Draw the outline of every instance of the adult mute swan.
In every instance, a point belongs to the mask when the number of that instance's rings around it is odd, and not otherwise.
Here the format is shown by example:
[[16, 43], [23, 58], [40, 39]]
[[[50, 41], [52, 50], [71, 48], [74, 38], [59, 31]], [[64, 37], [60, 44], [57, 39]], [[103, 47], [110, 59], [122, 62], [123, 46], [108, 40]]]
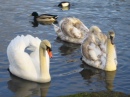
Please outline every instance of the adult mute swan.
[[[7, 48], [7, 54], [10, 65], [9, 63], [9, 71], [14, 75], [23, 79], [36, 82], [43, 83], [49, 82], [51, 80], [50, 71], [49, 73], [50, 58], [48, 57], [52, 57], [51, 46], [50, 42], [47, 40], [43, 40], [42, 42], [39, 38], [28, 35], [25, 36], [21, 35], [23, 36], [18, 36], [16, 37], [12, 40], [11, 41]], [[31, 51], [31, 53], [29, 54], [26, 52], [25, 51], [26, 49]]]
[[116, 51], [114, 41], [115, 35], [114, 31], [109, 31], [107, 36], [101, 32], [101, 30], [96, 26], [92, 26], [90, 29], [90, 30], [92, 33], [89, 37], [85, 39], [81, 46], [82, 60], [83, 61], [87, 64], [96, 68], [97, 68], [108, 71], [114, 71], [116, 70], [117, 62], [116, 55]]
[[70, 17], [66, 18], [63, 18], [59, 23], [59, 27], [54, 24], [52, 25], [54, 25], [54, 29], [58, 36], [61, 40], [73, 43], [80, 44], [82, 43], [84, 39], [88, 36], [89, 30], [80, 20], [74, 17]]

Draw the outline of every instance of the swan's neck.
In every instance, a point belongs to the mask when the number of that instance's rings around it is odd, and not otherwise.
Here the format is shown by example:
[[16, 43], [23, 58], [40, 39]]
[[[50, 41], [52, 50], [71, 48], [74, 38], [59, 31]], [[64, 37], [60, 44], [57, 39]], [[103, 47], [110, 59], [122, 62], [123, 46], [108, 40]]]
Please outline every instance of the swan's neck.
[[39, 51], [40, 63], [40, 70], [41, 82], [43, 80], [48, 82], [49, 80], [50, 82], [51, 77], [50, 79], [49, 65], [49, 56], [47, 61], [46, 56], [47, 58], [46, 53], [45, 49], [44, 49], [40, 47]]
[[116, 70], [116, 66], [115, 57], [115, 48], [114, 44], [112, 44], [110, 39], [107, 39], [107, 46], [106, 44], [107, 48], [107, 56], [105, 57], [107, 57], [105, 70], [108, 71], [112, 71]]

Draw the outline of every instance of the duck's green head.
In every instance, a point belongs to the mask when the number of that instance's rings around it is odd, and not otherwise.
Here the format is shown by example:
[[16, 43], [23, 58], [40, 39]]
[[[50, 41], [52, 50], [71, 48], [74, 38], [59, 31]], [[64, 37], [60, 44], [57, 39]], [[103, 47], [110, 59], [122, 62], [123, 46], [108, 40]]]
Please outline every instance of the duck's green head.
[[38, 16], [38, 13], [36, 12], [34, 12], [30, 15], [33, 16]]

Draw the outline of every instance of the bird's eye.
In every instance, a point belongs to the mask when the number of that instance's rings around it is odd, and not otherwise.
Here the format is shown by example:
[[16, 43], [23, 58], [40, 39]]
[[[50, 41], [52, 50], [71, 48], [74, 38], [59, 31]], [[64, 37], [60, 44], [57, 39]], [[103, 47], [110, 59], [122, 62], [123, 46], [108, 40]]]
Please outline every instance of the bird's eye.
[[52, 49], [51, 48], [47, 46], [47, 50], [52, 51]]

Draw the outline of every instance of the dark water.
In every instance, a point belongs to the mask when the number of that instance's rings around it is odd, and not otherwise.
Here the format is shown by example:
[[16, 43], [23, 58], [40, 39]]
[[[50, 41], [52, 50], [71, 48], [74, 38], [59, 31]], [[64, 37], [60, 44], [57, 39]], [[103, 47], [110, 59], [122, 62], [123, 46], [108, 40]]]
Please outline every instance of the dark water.
[[[57, 7], [58, 3], [62, 0], [55, 1], [57, 0], [1, 0], [0, 3], [0, 97], [45, 97], [43, 96], [52, 97], [56, 97], [61, 95], [65, 95], [83, 92], [88, 92], [101, 91], [103, 90], [108, 91], [110, 90], [115, 91], [122, 92], [126, 94], [130, 94], [130, 0], [69, 0], [72, 4], [71, 8], [67, 11], [63, 11]], [[46, 13], [55, 14], [59, 16], [58, 21], [62, 19], [63, 17], [72, 16], [79, 18], [88, 28], [92, 25], [98, 25], [102, 30], [105, 34], [109, 30], [113, 29], [116, 33], [116, 37], [115, 41], [117, 50], [118, 63], [117, 72], [107, 72], [99, 70], [86, 66], [80, 60], [81, 55], [80, 50], [80, 45], [77, 45], [64, 42], [58, 39], [55, 33], [52, 25], [38, 25], [38, 27], [31, 27], [33, 26], [30, 21], [32, 21], [32, 17], [29, 16], [33, 11], [37, 11], [39, 14]], [[8, 71], [7, 71], [9, 63], [7, 58], [6, 51], [7, 46], [11, 40], [17, 35], [22, 35], [30, 34], [38, 37], [41, 39], [48, 39], [52, 43], [53, 49], [53, 57], [51, 60], [50, 72], [51, 72], [52, 79], [51, 83], [43, 84], [39, 84], [19, 79], [15, 77], [11, 77]]]

